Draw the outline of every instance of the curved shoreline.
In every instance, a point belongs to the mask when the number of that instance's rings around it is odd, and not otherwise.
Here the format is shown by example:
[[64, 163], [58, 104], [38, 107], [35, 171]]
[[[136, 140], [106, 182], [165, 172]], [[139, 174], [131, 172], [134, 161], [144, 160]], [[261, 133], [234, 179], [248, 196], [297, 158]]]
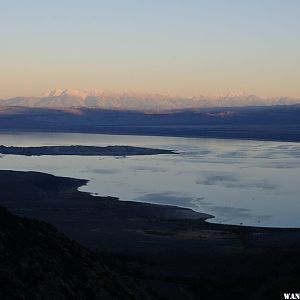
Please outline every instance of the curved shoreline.
[[[113, 224], [114, 230], [114, 234], [119, 234], [118, 232], [129, 229], [137, 232], [137, 231], [146, 226], [148, 231], [154, 228], [159, 231], [160, 226], [165, 227], [168, 222], [168, 230], [177, 232], [177, 222], [181, 222], [185, 223], [185, 230], [188, 232], [196, 226], [198, 230], [219, 230], [231, 232], [236, 230], [250, 233], [259, 232], [263, 233], [280, 232], [300, 232], [300, 228], [255, 227], [212, 223], [205, 221], [215, 216], [204, 213], [193, 211], [192, 209], [175, 206], [119, 200], [119, 198], [109, 196], [105, 197], [101, 196], [96, 197], [87, 192], [79, 191], [78, 188], [87, 184], [88, 180], [65, 177], [59, 177], [44, 173], [31, 171], [27, 172], [21, 171], [6, 171], [0, 170], [0, 205], [4, 206], [16, 213], [22, 216], [32, 218], [38, 218], [47, 221], [62, 230], [75, 234], [74, 239], [78, 234], [74, 231], [73, 225], [76, 225], [80, 230], [81, 234], [77, 237], [80, 242], [80, 236], [85, 236], [84, 240], [93, 239], [93, 235], [90, 230], [99, 223], [99, 218], [101, 218], [101, 224], [106, 228]], [[85, 235], [84, 231], [89, 232], [89, 238]], [[72, 220], [77, 224], [72, 224]], [[89, 225], [84, 222], [89, 221]], [[18, 189], [14, 188], [18, 185]], [[65, 221], [70, 218], [68, 222]]]
[[[207, 216], [183, 208], [119, 200], [114, 197], [95, 197], [86, 192], [78, 191], [78, 187], [87, 184], [86, 180], [55, 176], [38, 172], [0, 171], [0, 206], [4, 206], [18, 216], [45, 221], [56, 227], [62, 233], [100, 255], [111, 269], [122, 275], [137, 278], [146, 289], [157, 295], [156, 299], [161, 299], [160, 295], [173, 295], [176, 290], [173, 300], [198, 299], [205, 294], [212, 295], [211, 299], [223, 299], [225, 294], [233, 296], [236, 289], [253, 299], [259, 294], [264, 294], [268, 291], [279, 294], [284, 290], [290, 290], [299, 283], [299, 272], [295, 273], [299, 268], [300, 238], [300, 229], [265, 228], [217, 224], [206, 222]], [[257, 278], [265, 278], [258, 282]]]

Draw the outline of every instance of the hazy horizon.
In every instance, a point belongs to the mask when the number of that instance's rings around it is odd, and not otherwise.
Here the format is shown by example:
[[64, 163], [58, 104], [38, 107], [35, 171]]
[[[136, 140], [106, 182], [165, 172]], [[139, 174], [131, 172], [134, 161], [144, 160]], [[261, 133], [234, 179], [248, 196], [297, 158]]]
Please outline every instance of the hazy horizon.
[[6, 100], [19, 97], [37, 98], [53, 96], [61, 96], [61, 94], [72, 95], [84, 98], [87, 96], [93, 95], [110, 94], [123, 95], [125, 94], [139, 96], [158, 96], [172, 98], [188, 99], [195, 98], [201, 98], [205, 97], [209, 99], [217, 98], [234, 97], [244, 97], [255, 96], [262, 99], [277, 99], [281, 98], [300, 99], [300, 97], [290, 97], [286, 95], [269, 96], [265, 96], [260, 94], [250, 93], [243, 91], [239, 91], [235, 90], [217, 94], [207, 94], [201, 93], [193, 95], [186, 95], [171, 93], [166, 93], [155, 91], [150, 92], [146, 90], [142, 91], [131, 89], [111, 89], [100, 87], [102, 88], [81, 89], [73, 87], [69, 88], [70, 87], [62, 88], [60, 87], [47, 90], [40, 92], [36, 92], [32, 94], [15, 94], [11, 93], [11, 96], [5, 97], [0, 97], [0, 100]]
[[300, 0], [39, 0], [0, 1], [0, 159], [0, 276], [1, 280], [0, 299], [170, 299], [174, 300], [240, 298], [248, 299], [280, 297], [294, 299], [300, 279], [300, 201]]
[[139, 1], [135, 0], [123, 1], [72, 1], [68, 0], [45, 2], [34, 0], [14, 1], [2, 3], [0, 14], [0, 35], [2, 40], [0, 54], [1, 71], [0, 78], [1, 85], [0, 98], [37, 95], [57, 87], [72, 87], [82, 90], [90, 90], [96, 87], [104, 87], [111, 90], [121, 90], [176, 95], [187, 97], [202, 95], [214, 95], [225, 94], [231, 91], [240, 91], [265, 97], [300, 97], [300, 86], [298, 82], [300, 75], [300, 42], [298, 38], [300, 25], [300, 2], [296, 0], [230, 1], [173, 1]]

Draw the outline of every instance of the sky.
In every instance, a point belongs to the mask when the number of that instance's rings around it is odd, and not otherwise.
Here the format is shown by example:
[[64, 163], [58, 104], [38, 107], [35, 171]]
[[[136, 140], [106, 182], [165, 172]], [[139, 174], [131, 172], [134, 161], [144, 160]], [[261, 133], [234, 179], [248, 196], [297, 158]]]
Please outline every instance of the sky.
[[210, 95], [221, 95], [230, 92], [242, 92], [264, 96], [275, 97], [279, 96], [300, 97], [300, 0], [106, 0], [44, 0], [0, 0], [0, 98], [6, 98], [20, 95], [25, 96], [38, 95], [45, 91], [57, 88], [75, 88], [85, 90], [101, 88], [185, 96]]

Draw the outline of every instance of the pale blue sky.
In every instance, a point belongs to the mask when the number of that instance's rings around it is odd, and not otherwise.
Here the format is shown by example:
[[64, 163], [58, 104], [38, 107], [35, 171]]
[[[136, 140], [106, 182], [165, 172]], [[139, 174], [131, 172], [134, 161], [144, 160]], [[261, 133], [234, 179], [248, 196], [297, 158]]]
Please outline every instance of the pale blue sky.
[[240, 91], [266, 96], [289, 96], [300, 97], [300, 0], [176, 0], [110, 0], [105, 1], [87, 0], [83, 1], [59, 0], [44, 1], [32, 0], [1, 0], [0, 21], [0, 67], [0, 98], [19, 95], [36, 95], [53, 88], [75, 88], [88, 90], [96, 88], [121, 89], [184, 95], [221, 94], [231, 91]]

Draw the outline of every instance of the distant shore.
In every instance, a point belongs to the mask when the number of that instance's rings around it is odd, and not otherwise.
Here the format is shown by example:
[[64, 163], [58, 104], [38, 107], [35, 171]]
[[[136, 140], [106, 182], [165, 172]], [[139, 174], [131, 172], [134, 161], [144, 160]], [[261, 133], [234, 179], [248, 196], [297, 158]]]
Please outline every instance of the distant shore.
[[132, 135], [185, 137], [203, 138], [240, 139], [247, 140], [300, 142], [300, 105], [278, 106], [254, 107], [239, 107], [205, 108], [198, 110], [187, 110], [152, 113], [145, 113], [137, 111], [126, 111], [85, 108], [59, 109], [19, 107], [4, 107], [0, 114], [0, 132], [57, 132]]
[[[6, 129], [0, 128], [0, 133], [14, 134], [31, 133], [64, 133], [93, 134], [116, 135], [148, 136], [187, 138], [220, 139], [229, 140], [243, 140], [258, 141], [281, 142], [291, 142], [300, 143], [300, 126], [292, 127], [273, 128], [263, 127], [259, 129], [250, 127], [246, 128], [237, 126], [190, 126], [190, 128], [179, 127], [177, 128], [164, 126], [164, 127], [116, 127], [103, 128], [75, 129], [46, 128], [42, 129], [32, 128], [28, 128]], [[281, 134], [280, 130], [284, 131]]]

